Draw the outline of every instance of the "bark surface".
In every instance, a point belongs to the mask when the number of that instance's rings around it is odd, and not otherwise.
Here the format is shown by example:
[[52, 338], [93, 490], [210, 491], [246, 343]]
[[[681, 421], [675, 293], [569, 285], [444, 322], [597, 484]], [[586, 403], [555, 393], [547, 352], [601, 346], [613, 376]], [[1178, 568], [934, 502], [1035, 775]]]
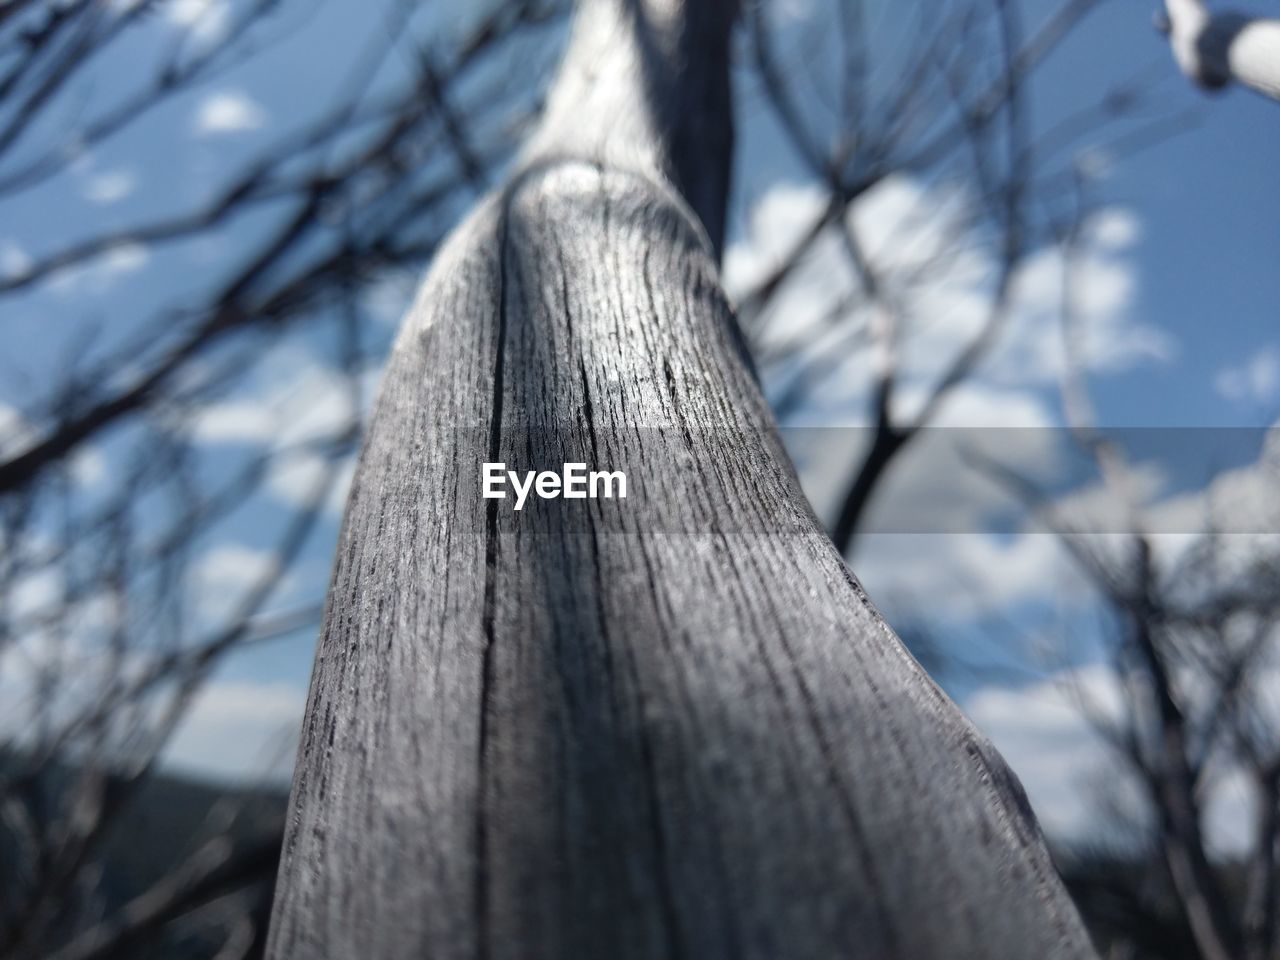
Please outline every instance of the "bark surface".
[[[591, 958], [1084, 957], [1092, 954], [1019, 786], [996, 753], [922, 671], [869, 603], [805, 502], [752, 373], [716, 272], [728, 167], [727, 5], [599, 1], [584, 10], [544, 127], [508, 185], [475, 212], [436, 260], [393, 354], [348, 507], [307, 709], [269, 948], [271, 957]], [[627, 500], [530, 501], [523, 511], [479, 495], [483, 461], [526, 471], [573, 461], [628, 472]], [[691, 149], [702, 129], [709, 148]]]

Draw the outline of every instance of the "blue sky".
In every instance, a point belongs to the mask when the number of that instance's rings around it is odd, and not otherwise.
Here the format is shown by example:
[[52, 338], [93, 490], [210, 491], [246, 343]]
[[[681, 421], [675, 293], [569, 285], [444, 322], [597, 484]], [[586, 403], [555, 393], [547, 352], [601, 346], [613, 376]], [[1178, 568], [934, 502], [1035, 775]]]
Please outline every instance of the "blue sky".
[[[1268, 427], [1280, 403], [1280, 106], [1239, 90], [1208, 98], [1185, 83], [1151, 21], [1155, 3], [1105, 0], [1036, 75], [1029, 89], [1032, 127], [1043, 131], [1136, 75], [1153, 82], [1151, 115], [1191, 114], [1193, 125], [1137, 154], [1099, 161], [1106, 171], [1095, 184], [1101, 207], [1084, 277], [1094, 294], [1089, 318], [1101, 341], [1089, 377], [1102, 425], [1147, 427]], [[370, 3], [283, 4], [265, 52], [169, 103], [122, 136], [79, 157], [65, 173], [0, 204], [0, 275], [19, 273], [42, 254], [100, 230], [188, 209], [214, 194], [268, 136], [303, 123], [327, 103], [356, 52], [384, 26]], [[238, 245], [278, 221], [284, 211], [271, 205], [195, 240], [157, 248], [120, 248], [92, 264], [0, 301], [7, 337], [0, 363], [0, 424], [19, 434], [18, 411], [48, 386], [71, 349], [101, 355], [146, 333], [138, 350], [156, 349], [168, 332], [142, 326], [159, 306], [185, 300], [216, 282]], [[980, 526], [1004, 509], [990, 490], [977, 490], [960, 525], [968, 531], [924, 541], [883, 533], [867, 538], [854, 564], [892, 619], [917, 615], [922, 592], [937, 598], [934, 620], [965, 643], [1000, 619], [1034, 630], [1075, 618], [1069, 574], [1042, 535], [987, 535]], [[301, 710], [315, 638], [306, 632], [245, 652], [227, 663], [169, 753], [177, 766], [220, 775], [247, 774]], [[321, 429], [332, 422], [331, 342], [303, 331], [267, 357], [205, 425], [202, 467], [211, 477], [245, 451], [278, 440], [281, 430]], [[1009, 343], [948, 408], [946, 426], [1022, 426], [1036, 436], [1061, 424], [1052, 346], [1053, 251], [1031, 257], [1025, 301]], [[742, 289], [822, 197], [746, 83], [740, 99], [738, 184], [726, 275], [731, 290]], [[83, 103], [105, 102], [144, 79], [142, 71], [175, 36], [206, 43], [232, 7], [223, 0], [176, 0], [99, 64], [32, 138], [33, 150], [69, 123]], [[299, 484], [282, 475], [201, 546], [198, 589], [215, 604], [269, 557], [272, 534]], [[917, 514], [961, 480], [955, 453], [939, 443], [904, 461], [900, 489], [882, 509]], [[878, 188], [859, 209], [869, 239], [883, 238], [913, 203], [943, 210], [946, 185], [905, 176]], [[1151, 495], [1176, 525], [1207, 476], [1197, 454], [1175, 446], [1151, 472]], [[1028, 714], [1037, 685], [969, 679], [952, 689], [993, 727]], [[315, 599], [323, 593], [341, 505], [337, 497], [290, 578], [282, 604]], [[859, 423], [865, 416], [865, 369], [856, 357], [807, 413], [806, 423]], [[399, 276], [369, 292], [367, 336], [376, 349], [387, 349], [415, 280]], [[816, 505], [827, 510], [852, 459], [846, 449], [809, 450], [798, 440], [797, 455]], [[469, 4], [431, 6], [413, 22], [419, 42], [446, 51]], [[790, 0], [783, 8], [778, 41], [784, 46], [830, 7], [818, 0]], [[901, 4], [869, 3], [869, 17], [886, 49], [912, 25]], [[115, 464], [111, 440], [85, 460], [85, 496], [110, 482]], [[923, 304], [945, 305], [981, 291], [982, 281], [960, 279], [921, 290]], [[791, 291], [783, 323], [820, 308], [830, 289]], [[1080, 728], [1053, 705], [1042, 713], [1053, 734], [1078, 749]], [[1246, 469], [1264, 438], [1258, 432], [1217, 466]], [[1067, 788], [1044, 772], [1025, 773], [1036, 799]], [[1031, 769], [1037, 751], [1006, 731], [1011, 759]], [[1032, 0], [1021, 4], [1028, 26], [1037, 23], [1058, 5]], [[405, 66], [385, 63], [378, 88], [393, 87]], [[937, 359], [925, 358], [906, 380], [926, 382]], [[1088, 670], [1092, 654], [1085, 644], [1068, 658]], [[911, 228], [926, 238], [938, 218]], [[815, 274], [833, 277], [820, 252]], [[96, 340], [85, 342], [86, 320], [98, 327]], [[548, 36], [544, 63], [554, 55], [556, 38]], [[510, 65], [537, 75], [542, 63]], [[1031, 459], [1054, 455], [1032, 444]]]
[[[1174, 350], [1165, 362], [1135, 366], [1124, 377], [1106, 378], [1095, 383], [1102, 420], [1108, 424], [1145, 426], [1262, 425], [1272, 421], [1276, 404], [1241, 402], [1215, 388], [1216, 372], [1245, 364], [1260, 351], [1280, 345], [1280, 272], [1275, 269], [1280, 250], [1280, 184], [1276, 175], [1280, 136], [1274, 104], [1241, 88], [1210, 96], [1187, 84], [1172, 64], [1165, 39], [1152, 26], [1158, 3], [1101, 2], [1034, 77], [1030, 110], [1033, 124], [1042, 129], [1094, 103], [1118, 85], [1135, 78], [1159, 82], [1151, 98], [1153, 112], [1188, 116], [1182, 131], [1112, 165], [1099, 190], [1107, 202], [1131, 211], [1142, 225], [1142, 239], [1132, 254], [1136, 294], [1127, 309], [1135, 323], [1152, 325], [1168, 334]], [[741, 130], [744, 165], [738, 169], [748, 188], [758, 190], [777, 179], [803, 179], [805, 172], [758, 110], [748, 112], [749, 123]], [[1021, 4], [1028, 30], [1060, 5], [1043, 0]], [[797, 13], [826, 5], [796, 2]]]
[[[1280, 272], [1274, 270], [1280, 250], [1280, 184], [1276, 176], [1280, 134], [1273, 103], [1239, 88], [1218, 96], [1204, 95], [1172, 73], [1160, 92], [1170, 107], [1195, 111], [1195, 127], [1117, 165], [1106, 189], [1109, 198], [1134, 210], [1143, 224], [1143, 241], [1136, 249], [1138, 295], [1133, 309], [1137, 317], [1167, 330], [1177, 347], [1168, 363], [1139, 367], [1126, 376], [1097, 384], [1104, 419], [1115, 424], [1197, 426], [1269, 424], [1277, 411], [1275, 396], [1255, 402], [1236, 400], [1215, 386], [1217, 372], [1242, 365], [1280, 340]], [[1046, 74], [1046, 110], [1075, 97], [1078, 84], [1097, 91], [1107, 76], [1120, 76], [1165, 62], [1164, 38], [1151, 27], [1152, 4], [1130, 2], [1104, 4]]]

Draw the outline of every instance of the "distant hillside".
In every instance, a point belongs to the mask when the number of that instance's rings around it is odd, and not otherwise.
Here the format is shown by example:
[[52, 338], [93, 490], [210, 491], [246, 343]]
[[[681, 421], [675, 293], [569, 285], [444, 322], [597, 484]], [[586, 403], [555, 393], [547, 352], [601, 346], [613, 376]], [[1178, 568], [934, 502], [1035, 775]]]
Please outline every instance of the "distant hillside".
[[[284, 790], [235, 788], [169, 775], [156, 775], [143, 782], [123, 803], [95, 851], [101, 873], [93, 890], [49, 900], [60, 919], [52, 928], [61, 932], [57, 943], [42, 942], [38, 954], [68, 945], [96, 923], [103, 936], [91, 945], [85, 939], [74, 944], [84, 957], [142, 960], [201, 960], [215, 956], [222, 937], [207, 906], [231, 894], [245, 897], [254, 920], [249, 958], [260, 955], [275, 874], [287, 794]], [[31, 870], [9, 824], [0, 820], [0, 945], [0, 958], [33, 956], [28, 948], [16, 954], [11, 941], [14, 926], [30, 906]], [[21, 796], [28, 809], [63, 810], [71, 775], [69, 767], [42, 770], [39, 777], [22, 777], [18, 759], [11, 754], [0, 757], [5, 796]], [[186, 865], [191, 854], [219, 835], [231, 840], [231, 849], [213, 869], [180, 873], [184, 881], [158, 893], [154, 886]], [[102, 918], [127, 918], [136, 932], [100, 922]], [[121, 785], [108, 785], [108, 795]]]
[[[153, 917], [144, 937], [122, 938], [89, 955], [94, 960], [212, 960], [223, 940], [220, 928], [193, 909], [237, 890], [249, 899], [253, 940], [246, 957], [260, 957], [269, 911], [287, 799], [284, 789], [249, 789], [209, 783], [172, 775], [151, 777], [121, 811], [104, 841], [95, 915], [110, 917], [137, 910], [137, 899], [186, 860], [190, 853], [212, 837], [225, 833], [235, 844], [227, 869]], [[1064, 879], [1104, 956], [1111, 946], [1123, 943], [1134, 960], [1195, 960], [1194, 943], [1168, 886], [1165, 870], [1159, 862], [1138, 862], [1100, 853], [1078, 853], [1059, 857]], [[13, 839], [4, 821], [0, 823], [0, 903], [12, 904], [18, 865]], [[43, 777], [46, 802], [56, 801], [68, 782], [70, 771], [64, 768]], [[14, 758], [0, 755], [0, 776], [11, 777], [15, 768]], [[82, 920], [66, 927], [68, 936], [78, 933], [89, 923]], [[9, 960], [17, 955], [0, 951], [0, 960]]]
[[[1102, 956], [1120, 956], [1133, 960], [1197, 960], [1201, 957], [1182, 909], [1174, 892], [1166, 864], [1154, 852], [1149, 859], [1126, 858], [1109, 851], [1078, 851], [1073, 854], [1062, 854], [1058, 858], [1060, 872]], [[1228, 896], [1244, 898], [1246, 870], [1241, 863], [1219, 865]]]

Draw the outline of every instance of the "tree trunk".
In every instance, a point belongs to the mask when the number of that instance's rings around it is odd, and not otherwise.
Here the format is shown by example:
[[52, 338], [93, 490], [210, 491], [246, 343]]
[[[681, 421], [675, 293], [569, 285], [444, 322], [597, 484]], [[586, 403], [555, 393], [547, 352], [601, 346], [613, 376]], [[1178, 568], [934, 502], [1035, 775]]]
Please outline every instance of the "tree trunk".
[[1203, 0], [1166, 0], [1165, 9], [1171, 45], [1175, 58], [1185, 75], [1206, 89], [1217, 90], [1235, 81], [1274, 100], [1280, 100], [1280, 19], [1251, 17], [1232, 11], [1211, 12]]
[[[722, 237], [729, 153], [728, 2], [597, 0], [584, 6], [544, 124], [508, 184], [472, 215], [437, 258], [392, 356], [348, 505], [305, 721], [269, 945], [271, 957], [591, 958], [1082, 957], [1092, 954], [1018, 785], [998, 756], [910, 657], [872, 607], [812, 515], [779, 442], [717, 278], [715, 251]], [[481, 497], [481, 463], [501, 461], [522, 472], [574, 461], [627, 474], [627, 499], [511, 501]]]

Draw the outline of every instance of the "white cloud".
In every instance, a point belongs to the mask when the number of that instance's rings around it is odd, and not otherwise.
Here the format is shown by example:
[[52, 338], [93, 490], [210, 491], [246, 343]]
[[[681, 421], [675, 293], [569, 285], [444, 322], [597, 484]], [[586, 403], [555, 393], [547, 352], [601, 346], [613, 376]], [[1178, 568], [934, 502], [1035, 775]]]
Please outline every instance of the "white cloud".
[[[1061, 437], [1055, 430], [957, 431], [959, 441], [951, 445], [945, 429], [908, 448], [888, 473], [881, 498], [872, 502], [864, 533], [859, 536], [853, 565], [873, 596], [890, 611], [900, 602], [917, 611], [925, 598], [934, 624], [953, 626], [1022, 602], [1082, 607], [1097, 600], [1077, 565], [1039, 521], [1021, 512], [1011, 494], [988, 481], [959, 455], [959, 445], [969, 440], [989, 442], [995, 459], [1033, 477], [1038, 463], [1052, 475], [1057, 468], [1051, 444]], [[1200, 489], [1175, 490], [1159, 464], [1138, 462], [1125, 469], [1129, 501], [1141, 509], [1159, 571], [1167, 580], [1211, 528], [1217, 530], [1212, 566], [1176, 581], [1183, 602], [1196, 602], [1196, 591], [1216, 592], [1280, 557], [1280, 505], [1275, 497], [1280, 479], [1280, 432], [1276, 430], [1256, 461], [1219, 473]], [[1057, 497], [1051, 506], [1059, 524], [1080, 532], [1076, 537], [1090, 554], [1122, 570], [1131, 549], [1129, 507], [1098, 478]], [[829, 516], [845, 486], [843, 482], [822, 488], [816, 505]], [[993, 517], [1014, 525], [1011, 533], [993, 534]], [[963, 413], [964, 419], [980, 423], [979, 413]], [[801, 468], [813, 466], [801, 455]], [[826, 448], [847, 446], [826, 441]], [[836, 472], [821, 463], [818, 471]]]
[[[1134, 321], [1130, 312], [1136, 296], [1136, 274], [1126, 254], [1127, 247], [1116, 243], [1121, 233], [1133, 229], [1121, 220], [1103, 221], [1100, 241], [1078, 253], [1071, 278], [1082, 337], [1082, 359], [1088, 372], [1117, 374], [1142, 362], [1167, 360], [1174, 352], [1173, 342], [1164, 331]], [[1065, 365], [1060, 320], [1064, 284], [1067, 280], [1061, 255], [1056, 249], [1044, 249], [1026, 258], [1014, 280], [1015, 310], [1008, 332], [992, 352], [988, 375], [1011, 384], [1052, 384], [1060, 380]]]
[[885, 609], [918, 617], [926, 612], [930, 624], [955, 625], [1009, 609], [1020, 601], [1086, 597], [1086, 588], [1053, 535], [1032, 532], [1006, 538], [975, 532], [925, 533], [869, 533], [860, 535], [853, 566], [871, 596]]
[[0, 245], [0, 278], [7, 280], [19, 279], [29, 273], [33, 264], [32, 258], [22, 247], [10, 240], [4, 240]]
[[352, 454], [336, 464], [320, 456], [301, 456], [288, 458], [274, 465], [267, 478], [266, 489], [278, 499], [295, 506], [305, 507], [311, 504], [330, 470], [336, 471], [320, 507], [331, 517], [340, 517], [344, 509], [352, 481], [357, 458]]
[[[1009, 492], [974, 469], [971, 453], [979, 452], [1034, 480], [1059, 479], [1064, 437], [1055, 403], [1064, 364], [1060, 315], [1064, 275], [1061, 251], [1048, 247], [1028, 255], [1015, 275], [1011, 313], [985, 362], [948, 394], [933, 423], [896, 459], [865, 516], [855, 567], [874, 595], [927, 595], [941, 620], [964, 619], [1020, 600], [1061, 598], [1071, 573], [1052, 537], [1030, 525], [1018, 530], [1019, 506]], [[896, 418], [907, 423], [923, 406], [939, 379], [988, 323], [997, 273], [997, 250], [972, 224], [972, 200], [953, 186], [930, 186], [904, 175], [881, 182], [854, 205], [852, 216], [865, 256], [876, 269], [898, 320]], [[1071, 274], [1084, 335], [1084, 361], [1090, 373], [1110, 373], [1171, 355], [1172, 343], [1162, 331], [1135, 321], [1132, 310], [1138, 288], [1131, 250], [1143, 233], [1139, 219], [1127, 209], [1109, 208], [1090, 219]], [[871, 351], [834, 343], [837, 331], [810, 346], [813, 357], [838, 348], [848, 355], [788, 422], [825, 424], [822, 429], [785, 431], [807, 493], [820, 516], [833, 518], [867, 441], [873, 376]], [[766, 345], [843, 314], [844, 330], [867, 328], [866, 306], [835, 229], [821, 236], [775, 297], [761, 337]], [[723, 276], [730, 295], [740, 298], [774, 270], [825, 209], [826, 193], [814, 184], [781, 184], [770, 188], [751, 211], [745, 236], [727, 251]], [[768, 385], [774, 397], [788, 388], [785, 369]], [[1013, 533], [992, 536], [993, 518]]]
[[[1261, 561], [1273, 562], [1280, 554], [1280, 502], [1275, 494], [1280, 487], [1280, 427], [1273, 427], [1266, 434], [1262, 449], [1254, 462], [1215, 474], [1208, 483], [1200, 488], [1177, 492], [1151, 503], [1144, 514], [1149, 529], [1154, 531], [1153, 544], [1162, 567], [1169, 570], [1212, 530], [1219, 532], [1215, 544], [1216, 573], [1228, 580]], [[1202, 583], [1203, 589], [1215, 589], [1219, 584]]]
[[[722, 274], [724, 286], [731, 299], [740, 299], [780, 265], [787, 254], [821, 213], [825, 202], [823, 192], [814, 185], [783, 183], [771, 187], [751, 210], [745, 238], [729, 246], [725, 253]], [[773, 301], [775, 316], [785, 318], [788, 329], [799, 327], [820, 318], [825, 310], [853, 288], [848, 271], [842, 268], [838, 248], [831, 237], [823, 236], [815, 246], [814, 255], [798, 267], [790, 282], [781, 287]]]
[[1111, 250], [1125, 250], [1134, 246], [1142, 237], [1142, 224], [1133, 212], [1122, 208], [1113, 207], [1102, 210], [1087, 223], [1089, 238], [1094, 245]]
[[111, 204], [125, 198], [135, 190], [137, 183], [136, 175], [129, 170], [113, 170], [96, 174], [89, 178], [84, 188], [84, 196], [92, 203], [103, 205]]
[[1200, 489], [1172, 496], [1154, 505], [1150, 511], [1152, 527], [1158, 531], [1178, 533], [1194, 533], [1208, 529], [1211, 522], [1219, 529], [1235, 534], [1270, 533], [1280, 531], [1280, 502], [1277, 498], [1277, 490], [1280, 486], [1280, 462], [1264, 453], [1257, 461], [1242, 467], [1220, 473], [1206, 486]]
[[269, 551], [263, 551], [236, 544], [223, 544], [205, 553], [196, 564], [196, 573], [201, 585], [217, 589], [242, 589], [252, 585], [274, 572], [278, 564], [275, 555]]
[[1126, 781], [1122, 769], [1079, 708], [1080, 697], [1095, 714], [1113, 721], [1120, 716], [1121, 694], [1112, 674], [1102, 666], [1091, 666], [1063, 672], [1048, 680], [1021, 688], [983, 687], [968, 697], [963, 705], [975, 725], [991, 739], [1025, 787], [1041, 825], [1053, 839], [1070, 842], [1098, 837], [1100, 805], [1117, 799], [1100, 795], [1100, 783], [1122, 784], [1118, 797], [1126, 807], [1139, 807], [1135, 783]]
[[106, 477], [107, 473], [107, 460], [100, 451], [90, 446], [82, 446], [70, 457], [70, 470], [75, 481], [82, 488], [89, 488], [98, 486]]
[[7, 591], [7, 614], [19, 623], [30, 618], [46, 615], [60, 603], [65, 585], [62, 572], [49, 566], [19, 578]]
[[[38, 440], [39, 433], [15, 407], [0, 402], [0, 457], [9, 458]], [[71, 475], [78, 485], [84, 488], [96, 486], [105, 478], [107, 470], [107, 460], [98, 449], [89, 445], [83, 445], [70, 456], [69, 465]]]
[[150, 258], [149, 252], [144, 245], [137, 243], [129, 243], [115, 246], [103, 256], [97, 265], [97, 269], [103, 274], [113, 276], [119, 274], [135, 272], [147, 264]]
[[242, 91], [220, 91], [205, 98], [197, 109], [194, 120], [194, 128], [197, 135], [205, 136], [250, 131], [261, 129], [267, 123], [267, 115], [263, 107]]
[[52, 727], [72, 717], [99, 699], [108, 684], [137, 673], [143, 658], [126, 652], [122, 661], [113, 647], [103, 641], [118, 608], [106, 590], [68, 597], [64, 572], [58, 566], [47, 566], [18, 580], [6, 593], [7, 613], [12, 616], [13, 635], [0, 652], [0, 741], [6, 738], [22, 741], [33, 734], [31, 717], [40, 710]]
[[[11, 642], [0, 646], [0, 743], [28, 744], [38, 731], [32, 719], [38, 716], [53, 729], [79, 715], [99, 699], [107, 685], [140, 677], [153, 667], [153, 652], [132, 648], [121, 652], [103, 641], [104, 626], [111, 623], [117, 605], [105, 592], [81, 597], [58, 628], [51, 629], [22, 622], [64, 607], [64, 572], [56, 565], [18, 579], [5, 593], [6, 612], [17, 630]], [[190, 774], [240, 780], [287, 780], [293, 759], [305, 698], [304, 689], [294, 684], [226, 680], [214, 677], [199, 689], [161, 758], [166, 767]], [[195, 566], [206, 584], [223, 594], [250, 586], [255, 578], [275, 566], [271, 554], [225, 543], [204, 555]], [[173, 689], [159, 692], [144, 708], [154, 720]], [[110, 734], [102, 748], [104, 758], [125, 744]]]
[[[1117, 800], [1128, 815], [1125, 820], [1143, 821], [1139, 788], [1082, 713], [1081, 702], [1106, 721], [1115, 720], [1120, 714], [1120, 694], [1112, 675], [1102, 667], [1086, 667], [1064, 672], [1047, 681], [1019, 689], [983, 687], [968, 699], [965, 706], [972, 720], [993, 742], [1022, 782], [1043, 829], [1057, 842], [1094, 840], [1109, 827], [1123, 832], [1126, 823], [1099, 823], [1107, 806], [1114, 806]], [[1111, 787], [1104, 794], [1103, 783]]]
[[412, 303], [420, 279], [416, 274], [390, 272], [382, 275], [361, 293], [361, 306], [371, 314], [374, 320], [391, 328], [398, 327]]
[[[247, 444], [284, 452], [271, 464], [264, 490], [278, 499], [295, 506], [309, 505], [330, 463], [329, 457], [295, 448], [338, 438], [349, 428], [355, 416], [365, 414], [375, 393], [374, 384], [381, 371], [371, 370], [356, 374], [360, 382], [362, 411], [353, 410], [351, 384], [344, 373], [316, 362], [311, 356], [287, 349], [267, 361], [263, 371], [270, 386], [260, 392], [209, 405], [199, 411], [192, 425], [194, 439], [203, 444]], [[354, 453], [338, 464], [335, 482], [320, 506], [331, 516], [341, 515], [354, 469]]]
[[0, 453], [9, 458], [36, 439], [36, 433], [17, 408], [0, 401]]
[[1217, 392], [1226, 399], [1248, 406], [1259, 407], [1271, 404], [1280, 396], [1280, 349], [1272, 345], [1255, 353], [1239, 365], [1221, 368], [1214, 377], [1214, 386]]
[[1115, 169], [1115, 159], [1110, 152], [1099, 146], [1088, 146], [1079, 152], [1076, 159], [1076, 167], [1080, 174], [1089, 180], [1101, 180], [1109, 178]]
[[[291, 773], [306, 696], [303, 688], [279, 682], [231, 681], [214, 678], [199, 688], [159, 759], [165, 767], [185, 774], [226, 780], [285, 783]], [[51, 643], [48, 638], [28, 635], [0, 650], [0, 742], [29, 743], [34, 733], [32, 719], [38, 713], [55, 726], [81, 714], [86, 705], [100, 697], [105, 684], [141, 675], [148, 668], [145, 656], [130, 653], [122, 664], [105, 646], [72, 642]], [[46, 687], [48, 671], [57, 679], [53, 688]]]
[[[997, 250], [970, 222], [972, 205], [964, 193], [950, 186], [928, 186], [907, 176], [893, 176], [855, 203], [851, 216], [866, 257], [876, 271], [895, 318], [899, 414], [910, 414], [989, 321], [997, 273]], [[758, 336], [765, 347], [836, 321], [831, 334], [809, 344], [812, 356], [837, 348], [849, 353], [848, 359], [829, 377], [805, 420], [857, 422], [865, 418], [873, 376], [871, 352], [832, 342], [841, 332], [858, 331], [865, 345], [869, 307], [835, 230], [826, 230], [776, 293]], [[1131, 251], [1141, 234], [1141, 224], [1132, 212], [1117, 208], [1102, 211], [1091, 220], [1071, 276], [1083, 335], [1084, 362], [1090, 373], [1115, 373], [1142, 362], [1168, 359], [1174, 344], [1162, 330], [1136, 322], [1131, 313], [1138, 282]], [[1027, 255], [1014, 276], [1011, 311], [996, 344], [965, 385], [978, 382], [1020, 390], [1056, 390], [1064, 365], [1060, 318], [1064, 272], [1060, 250], [1047, 247]], [[824, 210], [825, 192], [812, 184], [781, 184], [768, 190], [751, 211], [745, 237], [730, 246], [725, 259], [724, 280], [731, 297], [740, 299], [771, 274]], [[768, 372], [786, 378], [786, 370]]]
[[1112, 481], [1115, 487], [1109, 486], [1099, 478], [1096, 482], [1077, 488], [1053, 501], [1052, 512], [1062, 526], [1083, 532], [1111, 533], [1128, 531], [1131, 521], [1130, 504], [1140, 509], [1152, 507], [1166, 491], [1170, 480], [1158, 464], [1140, 462], [1131, 464], [1118, 464]]
[[193, 427], [194, 438], [200, 443], [211, 444], [238, 443], [267, 443], [273, 439], [280, 424], [275, 413], [260, 401], [246, 400], [242, 401], [229, 401], [210, 404], [201, 409], [195, 419]]
[[225, 37], [230, 26], [231, 4], [226, 0], [170, 0], [162, 6], [166, 17], [173, 26], [188, 33], [198, 42], [203, 45], [212, 45]]
[[[972, 467], [973, 454], [984, 455], [1034, 478], [1048, 476], [1059, 465], [1058, 436], [1046, 404], [1030, 392], [972, 383], [962, 388], [942, 407], [934, 424], [899, 454], [872, 504], [864, 529], [873, 531], [970, 532], [987, 529], [990, 510], [1008, 507], [1009, 495]], [[805, 491], [820, 516], [833, 519], [851, 480], [849, 471], [861, 462], [872, 431], [865, 427], [784, 428], [783, 434], [800, 469]], [[923, 387], [913, 385], [904, 390], [907, 405], [918, 405]]]
[[150, 261], [150, 253], [146, 245], [130, 242], [117, 244], [95, 259], [54, 272], [49, 281], [49, 288], [62, 296], [81, 293], [101, 294], [113, 287], [121, 278], [139, 271], [146, 267]]
[[[959, 622], [1032, 598], [1075, 596], [1077, 580], [1054, 537], [1035, 527], [1017, 529], [1023, 512], [1009, 492], [974, 466], [974, 455], [987, 457], [1036, 480], [1053, 476], [1061, 466], [1061, 432], [1055, 429], [1047, 406], [1030, 392], [975, 383], [963, 386], [940, 412], [936, 425], [903, 450], [892, 464], [866, 511], [852, 564], [871, 593], [884, 607], [918, 606], [925, 597], [934, 621]], [[860, 462], [870, 432], [844, 428], [801, 428], [782, 432], [795, 456], [805, 491], [820, 517], [833, 520], [850, 483], [849, 471]], [[991, 532], [996, 520], [1016, 529], [1002, 537]]]
[[801, 22], [810, 19], [813, 14], [813, 5], [812, 0], [782, 0], [771, 11], [777, 21], [784, 24]]
[[230, 443], [265, 444], [281, 447], [334, 437], [342, 433], [350, 423], [354, 413], [351, 407], [348, 381], [342, 373], [317, 363], [310, 357], [294, 351], [285, 351], [271, 366], [281, 371], [280, 376], [270, 378], [270, 386], [261, 392], [207, 405], [199, 411], [192, 426], [195, 440], [207, 444]]
[[1205, 799], [1203, 811], [1206, 826], [1205, 830], [1211, 853], [1226, 857], [1240, 857], [1252, 849], [1256, 835], [1257, 796], [1253, 782], [1242, 770], [1234, 769], [1222, 774], [1215, 780]]
[[[195, 595], [198, 614], [205, 620], [217, 622], [223, 619], [250, 592], [276, 575], [279, 570], [279, 559], [273, 551], [254, 548], [237, 543], [228, 542], [215, 546], [199, 557], [192, 568], [190, 582]], [[275, 588], [274, 596], [278, 596], [290, 586], [290, 579], [286, 574]]]
[[170, 768], [194, 775], [232, 781], [268, 781], [285, 784], [291, 774], [305, 702], [304, 692], [290, 685], [244, 682], [214, 681], [202, 687], [166, 749], [163, 762]]
[[[1103, 665], [1088, 665], [1058, 672], [1044, 681], [1020, 688], [989, 686], [978, 689], [963, 704], [974, 723], [993, 741], [1025, 787], [1040, 822], [1050, 836], [1063, 842], [1095, 840], [1109, 828], [1124, 832], [1126, 823], [1144, 824], [1147, 807], [1135, 778], [1091, 725], [1082, 707], [1092, 716], [1115, 723], [1124, 717], [1122, 691], [1113, 673]], [[1207, 793], [1204, 814], [1206, 835], [1212, 852], [1222, 856], [1239, 856], [1252, 843], [1254, 795], [1247, 778], [1235, 769], [1219, 771]], [[1118, 809], [1122, 819], [1117, 823], [1108, 822], [1108, 812]], [[1268, 681], [1280, 689], [1280, 674]]]

